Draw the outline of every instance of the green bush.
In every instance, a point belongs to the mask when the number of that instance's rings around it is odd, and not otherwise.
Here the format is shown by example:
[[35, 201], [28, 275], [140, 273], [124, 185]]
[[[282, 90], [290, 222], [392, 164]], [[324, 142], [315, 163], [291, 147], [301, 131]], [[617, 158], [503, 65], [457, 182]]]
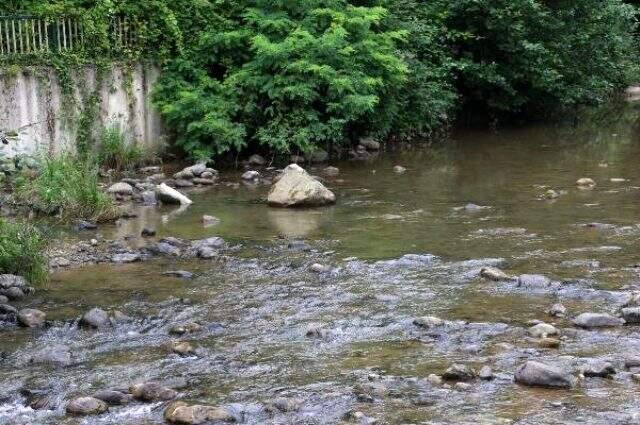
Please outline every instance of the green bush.
[[189, 152], [207, 152], [214, 154], [243, 149], [252, 143], [280, 152], [295, 150], [310, 151], [316, 146], [341, 145], [355, 131], [378, 130], [376, 117], [388, 107], [384, 96], [407, 83], [409, 69], [397, 53], [397, 44], [405, 40], [409, 33], [400, 29], [384, 28], [383, 23], [389, 12], [381, 7], [356, 7], [343, 0], [323, 1], [244, 1], [214, 3], [212, 25], [195, 37], [188, 54], [171, 62], [156, 89], [155, 101], [168, 123], [175, 131], [178, 142]]
[[0, 274], [14, 274], [23, 276], [31, 282], [36, 283], [41, 282], [46, 279], [47, 273], [47, 264], [44, 252], [47, 245], [47, 238], [35, 227], [27, 223], [13, 223], [0, 220]]
[[41, 165], [41, 169], [36, 177], [32, 179], [25, 177], [20, 178], [16, 183], [19, 198], [36, 208], [48, 214], [57, 214], [61, 219], [66, 220], [81, 218], [97, 221], [107, 221], [117, 217], [117, 210], [111, 197], [99, 187], [98, 168], [69, 155], [56, 158], [46, 158]]

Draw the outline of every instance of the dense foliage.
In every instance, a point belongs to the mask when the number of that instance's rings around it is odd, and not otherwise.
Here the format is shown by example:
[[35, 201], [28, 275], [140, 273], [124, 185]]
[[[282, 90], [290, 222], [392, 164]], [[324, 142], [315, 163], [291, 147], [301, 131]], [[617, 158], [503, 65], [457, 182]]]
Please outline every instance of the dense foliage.
[[43, 252], [47, 245], [47, 239], [37, 228], [30, 224], [26, 223], [16, 223], [5, 221], [0, 218], [0, 274], [15, 274], [23, 276], [33, 283], [41, 282], [47, 277], [47, 264], [45, 256]]
[[110, 15], [124, 13], [137, 17], [145, 46], [153, 46], [153, 58], [161, 62], [165, 69], [154, 99], [181, 146], [193, 156], [208, 157], [249, 148], [286, 152], [348, 146], [362, 136], [371, 135], [389, 139], [414, 135], [428, 135], [449, 123], [461, 110], [484, 119], [544, 118], [579, 105], [602, 103], [637, 77], [636, 8], [619, 0], [173, 0], [101, 0], [9, 1], [9, 7], [46, 13], [62, 8], [91, 10], [96, 29], [106, 27], [100, 23]]

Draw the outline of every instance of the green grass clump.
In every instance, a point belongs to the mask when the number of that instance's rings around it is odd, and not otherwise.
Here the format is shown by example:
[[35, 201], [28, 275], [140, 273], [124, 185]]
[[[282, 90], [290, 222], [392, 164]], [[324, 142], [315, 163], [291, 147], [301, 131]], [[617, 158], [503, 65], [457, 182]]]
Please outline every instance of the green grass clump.
[[13, 274], [23, 276], [31, 282], [36, 283], [43, 282], [47, 277], [48, 272], [46, 259], [44, 252], [48, 244], [47, 238], [34, 226], [28, 223], [18, 222], [14, 223], [6, 221], [0, 220], [0, 274]]
[[101, 132], [96, 159], [97, 164], [103, 167], [114, 169], [118, 171], [129, 170], [141, 165], [145, 162], [145, 153], [139, 146], [133, 143], [127, 143], [124, 135], [118, 126], [105, 127]]
[[117, 210], [111, 197], [100, 188], [99, 183], [98, 168], [85, 161], [81, 161], [70, 155], [64, 155], [59, 157], [44, 159], [40, 171], [36, 177], [32, 179], [24, 177], [17, 182], [18, 194], [21, 199], [39, 210], [49, 214], [55, 214], [64, 220], [80, 218], [96, 221], [107, 221], [117, 217]]

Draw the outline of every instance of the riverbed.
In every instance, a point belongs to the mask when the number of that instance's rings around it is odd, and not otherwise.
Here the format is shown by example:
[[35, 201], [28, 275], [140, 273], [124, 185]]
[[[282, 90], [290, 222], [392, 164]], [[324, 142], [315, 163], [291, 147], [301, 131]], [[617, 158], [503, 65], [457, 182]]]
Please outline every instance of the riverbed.
[[[323, 180], [337, 195], [336, 206], [304, 210], [272, 209], [264, 203], [268, 185], [220, 185], [190, 194], [195, 204], [183, 209], [136, 206], [137, 217], [81, 234], [68, 233], [67, 240], [107, 237], [137, 247], [150, 242], [138, 236], [143, 228], [154, 228], [158, 239], [169, 236], [189, 240], [221, 236], [229, 247], [211, 260], [182, 260], [161, 256], [141, 263], [92, 265], [56, 272], [49, 283], [19, 305], [47, 311], [48, 327], [33, 330], [3, 325], [0, 335], [0, 424], [162, 424], [165, 402], [137, 402], [111, 407], [108, 413], [87, 417], [66, 416], [65, 405], [71, 398], [148, 381], [163, 382], [187, 402], [222, 407], [242, 424], [621, 424], [640, 423], [640, 403], [629, 357], [640, 355], [640, 325], [592, 329], [576, 328], [571, 319], [584, 312], [605, 312], [616, 316], [632, 290], [640, 288], [640, 136], [636, 122], [640, 113], [630, 106], [611, 114], [604, 125], [596, 115], [580, 125], [537, 126], [496, 131], [455, 130], [448, 144], [384, 155], [369, 162], [336, 162], [340, 174]], [[513, 382], [515, 370], [529, 359], [551, 364], [580, 378], [572, 389], [529, 388]], [[466, 386], [434, 380], [455, 362], [478, 370], [489, 365], [493, 379], [471, 379]], [[79, 316], [96, 306], [125, 318], [105, 329], [88, 330], [78, 327]], [[529, 286], [515, 282], [481, 279], [480, 270], [494, 266], [513, 276], [533, 274], [547, 277], [550, 284]], [[544, 348], [526, 332], [533, 320], [550, 323], [560, 330], [559, 348]], [[66, 346], [73, 360], [65, 366], [33, 363], [32, 356], [53, 345]], [[610, 362], [617, 372], [607, 378], [579, 376], [582, 365], [595, 359]], [[173, 326], [193, 322], [203, 325], [200, 331], [176, 337], [169, 332]], [[189, 341], [195, 351], [183, 356], [165, 349], [173, 341]], [[434, 327], [416, 326], [415, 318], [434, 315], [444, 322]], [[194, 272], [193, 280], [164, 275], [169, 269]], [[558, 302], [568, 309], [564, 317], [551, 316], [546, 311]], [[205, 214], [219, 218], [219, 224], [205, 228], [200, 218]], [[577, 188], [577, 179], [593, 178], [596, 187]], [[33, 409], [33, 399], [46, 400], [46, 408]], [[227, 172], [226, 179], [239, 181], [240, 172]], [[405, 173], [393, 172], [396, 164], [407, 168]], [[322, 177], [322, 165], [309, 169]]]

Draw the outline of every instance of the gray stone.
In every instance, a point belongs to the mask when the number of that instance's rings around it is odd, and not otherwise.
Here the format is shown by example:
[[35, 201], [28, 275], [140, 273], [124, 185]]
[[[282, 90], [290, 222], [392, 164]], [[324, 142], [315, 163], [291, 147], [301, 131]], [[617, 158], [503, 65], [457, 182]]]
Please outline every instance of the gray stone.
[[208, 169], [205, 163], [197, 163], [186, 169], [184, 170], [188, 170], [190, 171], [192, 175], [197, 177], [202, 175], [205, 171], [206, 173]]
[[541, 275], [529, 274], [523, 274], [518, 277], [518, 286], [520, 287], [532, 289], [539, 289], [548, 287], [551, 283], [550, 279], [546, 277]]
[[492, 370], [491, 367], [484, 365], [481, 369], [478, 375], [481, 380], [492, 380], [494, 379], [494, 375]]
[[583, 313], [573, 319], [574, 325], [584, 328], [609, 327], [619, 326], [625, 323], [623, 320], [606, 313]]
[[192, 241], [191, 244], [192, 248], [196, 249], [203, 248], [222, 249], [226, 247], [226, 242], [220, 237], [211, 237], [209, 238], [200, 240]]
[[[8, 297], [4, 296], [5, 295], [0, 295], [0, 305], [7, 304], [9, 301]], [[0, 313], [2, 312], [0, 309]]]
[[95, 230], [99, 227], [94, 223], [90, 222], [86, 220], [77, 220], [74, 222], [74, 226], [75, 230], [80, 231], [91, 230]]
[[628, 307], [622, 309], [622, 315], [626, 323], [631, 324], [640, 324], [640, 307]]
[[24, 278], [20, 276], [9, 274], [2, 274], [0, 277], [0, 289], [7, 289], [13, 287], [23, 288], [28, 286], [28, 281]]
[[533, 386], [553, 388], [572, 388], [575, 384], [576, 379], [570, 374], [559, 368], [547, 365], [534, 361], [528, 361], [515, 372], [515, 382], [528, 386]]
[[319, 274], [330, 272], [332, 270], [331, 266], [319, 264], [320, 263], [315, 263], [310, 266], [309, 269], [311, 272]]
[[94, 308], [89, 311], [85, 313], [82, 317], [80, 321], [80, 325], [86, 327], [96, 329], [103, 328], [111, 325], [108, 313], [100, 308]]
[[24, 299], [25, 295], [24, 291], [21, 288], [17, 287], [10, 287], [10, 288], [2, 290], [0, 290], [0, 294], [5, 296], [10, 300], [15, 301]]
[[130, 392], [135, 399], [146, 401], [164, 401], [174, 399], [178, 394], [175, 390], [165, 387], [158, 383], [154, 382], [147, 382], [133, 385], [129, 388]]
[[201, 247], [197, 249], [197, 254], [198, 258], [203, 259], [211, 259], [217, 257], [218, 253], [215, 249], [208, 247]]
[[366, 137], [368, 138], [361, 138], [359, 142], [359, 144], [368, 150], [375, 151], [379, 150], [381, 146], [380, 143], [371, 137]]
[[190, 405], [181, 401], [177, 401], [169, 404], [164, 412], [164, 418], [167, 422], [188, 425], [196, 425], [215, 422], [235, 422], [235, 417], [222, 408], [202, 405]]
[[215, 184], [215, 180], [212, 178], [195, 178], [192, 180], [194, 184], [199, 185], [206, 186], [210, 186]]
[[189, 188], [194, 186], [194, 182], [190, 180], [182, 179], [176, 179], [174, 183], [176, 188]]
[[132, 400], [132, 396], [119, 391], [111, 390], [101, 390], [94, 394], [93, 397], [106, 403], [109, 405], [126, 405]]
[[431, 328], [443, 325], [445, 322], [441, 319], [437, 317], [433, 316], [422, 316], [424, 317], [419, 317], [414, 319], [413, 322], [414, 325], [425, 328]]
[[442, 376], [442, 378], [446, 380], [461, 381], [468, 381], [473, 379], [477, 376], [474, 370], [467, 366], [462, 364], [453, 364], [448, 368]]
[[335, 203], [336, 199], [335, 195], [322, 184], [309, 175], [304, 169], [295, 164], [290, 164], [283, 172], [282, 176], [277, 183], [272, 186], [267, 198], [269, 205], [281, 207], [308, 207], [328, 205]]
[[480, 276], [486, 279], [494, 281], [505, 281], [514, 279], [501, 270], [497, 268], [493, 267], [485, 267], [480, 270]]
[[69, 402], [66, 408], [67, 413], [74, 415], [94, 415], [103, 413], [108, 410], [108, 405], [104, 401], [91, 397], [79, 397], [74, 399]]
[[559, 335], [558, 329], [551, 325], [546, 323], [540, 323], [528, 329], [528, 333], [532, 336], [536, 338], [544, 338], [548, 336]]
[[241, 178], [246, 181], [255, 182], [260, 179], [260, 173], [256, 171], [252, 170], [249, 170], [242, 174]]
[[591, 360], [581, 367], [581, 373], [586, 377], [594, 377], [611, 378], [616, 372], [616, 371], [612, 364], [606, 361], [600, 360]]
[[181, 252], [180, 248], [177, 247], [166, 242], [160, 242], [150, 247], [151, 251], [157, 254], [175, 256], [179, 256]]
[[123, 195], [132, 195], [134, 191], [133, 192], [133, 188], [130, 184], [122, 182], [119, 182], [114, 184], [107, 189], [108, 192], [112, 194]]
[[19, 311], [17, 316], [19, 324], [25, 327], [39, 327], [43, 325], [45, 321], [46, 317], [45, 313], [39, 310], [35, 309], [31, 309], [27, 308]]
[[112, 256], [111, 261], [114, 263], [131, 263], [141, 261], [141, 257], [139, 254], [131, 253], [123, 253], [119, 254], [116, 254]]
[[8, 304], [4, 303], [0, 305], [0, 314], [18, 315], [18, 310], [14, 307]]
[[567, 310], [565, 306], [559, 303], [556, 303], [548, 310], [548, 314], [552, 316], [558, 317], [562, 317], [566, 316], [567, 312]]

